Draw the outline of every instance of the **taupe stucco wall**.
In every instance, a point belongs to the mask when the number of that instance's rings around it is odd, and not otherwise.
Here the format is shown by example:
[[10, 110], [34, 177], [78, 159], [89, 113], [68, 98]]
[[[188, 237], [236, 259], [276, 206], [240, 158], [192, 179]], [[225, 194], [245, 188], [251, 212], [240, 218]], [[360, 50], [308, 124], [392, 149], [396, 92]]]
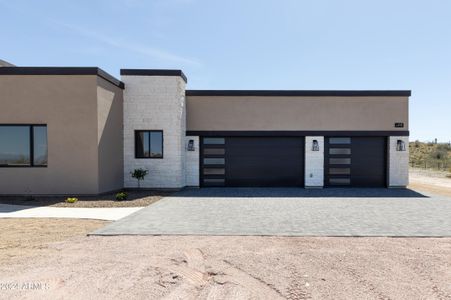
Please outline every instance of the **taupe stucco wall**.
[[98, 125], [97, 129], [98, 135], [98, 152], [99, 192], [106, 192], [123, 188], [123, 91], [118, 87], [111, 84], [98, 76], [97, 81], [97, 109]]
[[[408, 131], [408, 97], [304, 97], [246, 96], [187, 96], [187, 131], [217, 131], [248, 130], [252, 131], [261, 130], [344, 130], [376, 130], [380, 131], [393, 130]], [[404, 128], [394, 128], [394, 122], [404, 122]]]
[[[119, 189], [122, 185], [122, 175], [117, 173], [118, 164], [122, 170], [121, 160], [122, 154], [122, 133], [119, 129], [116, 136], [115, 131], [122, 126], [121, 108], [118, 107], [122, 96], [122, 91], [117, 91], [115, 87], [94, 75], [1, 75], [0, 80], [0, 124], [47, 124], [48, 138], [48, 168], [0, 168], [0, 194], [95, 194], [116, 186], [120, 181]], [[107, 166], [106, 160], [116, 157], [119, 162], [112, 162], [112, 166]], [[117, 149], [108, 145], [118, 143]], [[106, 153], [99, 154], [100, 149]]]

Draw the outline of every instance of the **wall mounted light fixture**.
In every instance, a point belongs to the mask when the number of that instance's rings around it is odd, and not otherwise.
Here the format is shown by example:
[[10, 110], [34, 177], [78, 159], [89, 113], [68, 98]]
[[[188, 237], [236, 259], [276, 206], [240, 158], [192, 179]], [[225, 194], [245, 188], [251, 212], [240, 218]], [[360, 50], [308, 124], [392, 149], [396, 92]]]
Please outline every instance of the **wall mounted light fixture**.
[[405, 142], [401, 140], [397, 140], [397, 144], [396, 149], [398, 151], [406, 151], [406, 149]]
[[318, 140], [313, 140], [312, 143], [312, 151], [319, 151], [319, 145]]
[[195, 151], [194, 142], [194, 140], [189, 140], [187, 148], [188, 151]]

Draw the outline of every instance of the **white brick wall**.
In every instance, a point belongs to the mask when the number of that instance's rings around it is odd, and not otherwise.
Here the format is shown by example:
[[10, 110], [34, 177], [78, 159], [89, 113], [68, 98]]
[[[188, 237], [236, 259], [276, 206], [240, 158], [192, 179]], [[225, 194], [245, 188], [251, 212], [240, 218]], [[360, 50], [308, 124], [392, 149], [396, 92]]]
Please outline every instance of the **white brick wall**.
[[[324, 136], [306, 136], [305, 139], [305, 187], [323, 187], [324, 183]], [[312, 151], [312, 146], [313, 140], [317, 140], [319, 145], [319, 151]]]
[[[403, 136], [398, 137], [396, 136], [391, 136], [388, 140], [388, 155], [389, 183], [389, 187], [406, 187], [409, 182], [409, 137]], [[398, 139], [404, 141], [405, 145], [406, 151], [397, 151], [397, 143]]]
[[199, 137], [197, 136], [186, 136], [185, 150], [188, 146], [189, 140], [194, 140], [194, 145], [195, 151], [186, 151], [186, 186], [199, 187], [199, 162], [200, 158]]
[[[143, 168], [148, 169], [149, 173], [141, 183], [141, 187], [150, 188], [180, 188], [185, 186], [185, 143], [186, 121], [185, 88], [185, 83], [181, 77], [177, 76], [122, 76], [121, 80], [125, 83], [124, 98], [124, 187], [137, 187], [137, 181], [130, 176], [130, 172], [136, 168]], [[163, 130], [163, 159], [135, 159], [134, 130]]]

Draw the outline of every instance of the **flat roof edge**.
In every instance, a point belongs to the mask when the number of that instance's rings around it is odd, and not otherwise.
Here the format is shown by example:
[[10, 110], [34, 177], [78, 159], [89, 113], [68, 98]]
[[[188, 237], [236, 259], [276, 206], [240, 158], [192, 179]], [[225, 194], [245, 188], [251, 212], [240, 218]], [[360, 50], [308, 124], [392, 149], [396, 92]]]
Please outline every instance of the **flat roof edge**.
[[180, 76], [187, 84], [187, 78], [185, 74], [184, 74], [182, 70], [174, 69], [121, 69], [120, 71], [120, 75], [131, 76]]
[[346, 97], [371, 96], [384, 96], [397, 97], [401, 96], [407, 97], [411, 96], [411, 90], [186, 90], [186, 96], [312, 96], [316, 97], [323, 96]]
[[198, 130], [186, 130], [186, 136], [202, 136], [206, 137], [223, 136], [242, 136], [249, 137], [272, 136], [284, 136], [288, 137], [301, 136], [409, 136], [409, 130], [387, 130], [383, 131], [377, 130], [366, 130], [362, 131], [356, 130], [278, 130], [274, 131], [268, 130], [255, 131], [239, 130], [220, 131]]
[[124, 83], [119, 80], [105, 71], [98, 67], [0, 67], [0, 75], [95, 75], [100, 77], [111, 83], [119, 88], [124, 89]]

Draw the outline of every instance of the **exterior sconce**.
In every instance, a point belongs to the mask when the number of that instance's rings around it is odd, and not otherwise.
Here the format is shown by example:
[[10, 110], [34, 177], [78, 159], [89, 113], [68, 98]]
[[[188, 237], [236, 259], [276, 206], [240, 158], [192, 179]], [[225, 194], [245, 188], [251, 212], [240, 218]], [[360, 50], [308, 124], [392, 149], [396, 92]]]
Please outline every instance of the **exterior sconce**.
[[313, 140], [312, 143], [312, 151], [319, 151], [319, 145], [318, 140]]
[[194, 142], [194, 140], [189, 140], [187, 150], [190, 151], [195, 151]]
[[405, 142], [401, 140], [397, 140], [397, 144], [396, 151], [406, 151], [406, 149]]

